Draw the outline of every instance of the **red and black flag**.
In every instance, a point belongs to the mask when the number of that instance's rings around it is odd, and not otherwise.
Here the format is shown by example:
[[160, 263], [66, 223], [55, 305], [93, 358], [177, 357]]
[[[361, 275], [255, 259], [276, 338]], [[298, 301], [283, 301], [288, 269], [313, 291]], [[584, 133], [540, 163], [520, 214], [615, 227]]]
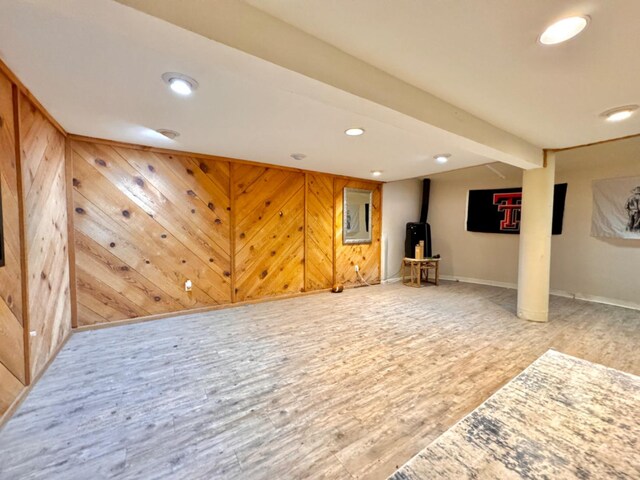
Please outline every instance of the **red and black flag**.
[[[470, 190], [468, 195], [467, 216], [466, 227], [467, 231], [493, 233], [519, 234], [520, 229], [522, 194], [522, 188], [508, 188], [504, 189]], [[552, 234], [556, 235], [562, 233], [563, 218], [567, 188], [567, 184], [555, 184], [554, 195]]]

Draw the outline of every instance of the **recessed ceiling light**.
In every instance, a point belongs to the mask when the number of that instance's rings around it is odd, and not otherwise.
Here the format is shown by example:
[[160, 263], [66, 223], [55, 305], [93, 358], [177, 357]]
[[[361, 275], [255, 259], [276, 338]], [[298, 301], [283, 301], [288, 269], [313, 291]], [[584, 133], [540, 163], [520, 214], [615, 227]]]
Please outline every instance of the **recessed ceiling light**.
[[346, 130], [345, 129], [345, 134], [349, 136], [359, 136], [363, 134], [364, 134], [365, 130], [362, 128], [350, 128]]
[[170, 86], [171, 90], [180, 95], [186, 96], [190, 95], [193, 91], [197, 89], [199, 85], [196, 80], [183, 74], [178, 73], [174, 72], [167, 72], [162, 75], [162, 79]]
[[157, 129], [156, 131], [162, 135], [172, 140], [180, 136], [180, 133], [176, 131], [168, 129]]
[[539, 42], [545, 45], [555, 45], [566, 41], [576, 36], [585, 29], [589, 22], [590, 17], [586, 16], [575, 16], [571, 17], [565, 18], [554, 23], [548, 27], [546, 29], [539, 38]]
[[306, 155], [301, 153], [294, 153], [290, 155], [293, 159], [300, 161], [306, 158]]
[[448, 163], [447, 162], [448, 160], [451, 155], [451, 154], [446, 153], [444, 154], [440, 154], [436, 155], [433, 157], [437, 163], [442, 164]]
[[382, 171], [377, 170], [373, 170], [372, 172], [371, 170], [371, 175], [375, 177], [378, 177], [382, 175]]
[[611, 122], [617, 122], [625, 120], [632, 116], [635, 112], [639, 108], [638, 105], [626, 105], [628, 106], [617, 107], [606, 111], [601, 114], [602, 117], [605, 117], [606, 121]]

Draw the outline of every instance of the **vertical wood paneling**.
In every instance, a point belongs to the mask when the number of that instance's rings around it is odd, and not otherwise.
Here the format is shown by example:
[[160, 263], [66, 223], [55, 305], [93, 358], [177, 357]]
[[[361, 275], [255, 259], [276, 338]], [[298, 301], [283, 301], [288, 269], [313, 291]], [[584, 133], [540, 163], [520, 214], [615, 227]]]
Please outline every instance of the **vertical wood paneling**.
[[37, 376], [70, 332], [71, 304], [70, 300], [65, 168], [65, 138], [57, 129], [25, 96], [20, 95], [20, 130], [23, 198], [25, 217], [25, 240], [28, 276], [29, 329], [35, 332], [35, 336], [30, 337], [30, 366], [32, 376]]
[[0, 385], [0, 415], [6, 410], [27, 380], [26, 375], [24, 348], [21, 260], [19, 201], [15, 139], [13, 88], [12, 84], [6, 76], [0, 73], [0, 192], [2, 199], [2, 212], [5, 264], [0, 269], [0, 371], [2, 369]]
[[[379, 184], [364, 181], [336, 178], [334, 185], [335, 211], [335, 243], [336, 247], [335, 266], [336, 282], [341, 283], [346, 286], [351, 286], [363, 284], [355, 271], [355, 265], [359, 266], [361, 276], [368, 284], [380, 283], [381, 225], [381, 188]], [[343, 244], [342, 239], [343, 209], [343, 191], [345, 187], [373, 190], [372, 227], [372, 242], [368, 244]]]
[[[229, 162], [144, 151], [130, 148], [73, 141], [70, 146], [73, 169], [73, 202], [78, 294], [78, 325], [89, 325], [230, 302], [231, 259], [229, 238], [230, 230]], [[183, 284], [190, 279], [193, 284], [192, 292], [185, 292]]]
[[304, 290], [304, 197], [305, 185], [303, 173], [248, 165], [234, 165], [233, 184], [235, 207], [235, 281], [236, 299], [240, 301], [270, 296], [285, 293], [294, 293]]
[[334, 244], [333, 237], [334, 205], [333, 176], [314, 173], [307, 173], [307, 255], [306, 266], [307, 270], [306, 281], [306, 290], [313, 290], [330, 288], [333, 284], [333, 254]]

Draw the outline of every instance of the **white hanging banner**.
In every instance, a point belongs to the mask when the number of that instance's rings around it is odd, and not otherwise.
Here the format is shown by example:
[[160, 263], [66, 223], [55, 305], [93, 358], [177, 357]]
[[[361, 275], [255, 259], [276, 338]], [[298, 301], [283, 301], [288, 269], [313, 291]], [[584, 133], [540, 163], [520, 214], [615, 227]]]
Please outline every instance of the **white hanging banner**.
[[597, 180], [592, 182], [593, 196], [593, 206], [591, 236], [610, 237], [630, 239], [640, 239], [640, 176], [635, 177], [628, 177]]

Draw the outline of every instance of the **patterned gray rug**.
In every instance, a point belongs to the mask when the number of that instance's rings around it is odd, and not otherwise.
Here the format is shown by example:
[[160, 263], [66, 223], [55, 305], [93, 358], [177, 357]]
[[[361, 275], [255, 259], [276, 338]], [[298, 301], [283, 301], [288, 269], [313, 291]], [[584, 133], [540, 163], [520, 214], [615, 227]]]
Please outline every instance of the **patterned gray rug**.
[[629, 374], [549, 350], [515, 378], [409, 461], [389, 479], [396, 480], [439, 479], [562, 479], [640, 478], [640, 377]]

